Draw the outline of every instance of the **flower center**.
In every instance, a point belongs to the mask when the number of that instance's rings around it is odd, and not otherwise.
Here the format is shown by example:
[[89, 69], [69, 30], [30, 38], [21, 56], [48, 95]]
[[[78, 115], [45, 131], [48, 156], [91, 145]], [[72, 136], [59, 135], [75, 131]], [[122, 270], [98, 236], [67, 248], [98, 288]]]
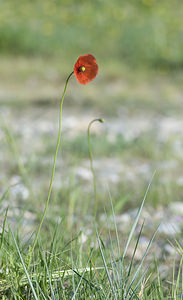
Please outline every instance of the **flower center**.
[[82, 65], [79, 69], [79, 72], [85, 72], [86, 68], [83, 66]]

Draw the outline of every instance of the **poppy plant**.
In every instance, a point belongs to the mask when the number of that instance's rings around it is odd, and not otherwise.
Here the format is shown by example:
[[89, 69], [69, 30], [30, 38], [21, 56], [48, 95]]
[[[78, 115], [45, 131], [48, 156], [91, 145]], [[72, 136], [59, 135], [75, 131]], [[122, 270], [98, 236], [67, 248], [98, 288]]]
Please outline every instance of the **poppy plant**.
[[28, 268], [30, 267], [31, 259], [32, 259], [32, 255], [38, 239], [39, 233], [41, 229], [48, 207], [49, 202], [51, 194], [54, 176], [55, 173], [56, 161], [57, 156], [60, 142], [61, 138], [61, 127], [62, 113], [62, 109], [63, 103], [67, 88], [69, 80], [74, 73], [78, 81], [82, 84], [86, 84], [95, 78], [98, 72], [98, 65], [94, 56], [90, 54], [86, 54], [84, 55], [79, 57], [75, 64], [74, 69], [67, 78], [66, 81], [64, 90], [60, 101], [59, 120], [59, 127], [57, 143], [54, 158], [52, 170], [50, 183], [46, 203], [40, 223], [34, 240], [30, 255], [28, 264]]
[[98, 72], [98, 65], [94, 56], [90, 54], [86, 54], [81, 56], [80, 56], [76, 62], [74, 68], [74, 73], [76, 77], [79, 82], [80, 83], [85, 85], [86, 84], [95, 78]]

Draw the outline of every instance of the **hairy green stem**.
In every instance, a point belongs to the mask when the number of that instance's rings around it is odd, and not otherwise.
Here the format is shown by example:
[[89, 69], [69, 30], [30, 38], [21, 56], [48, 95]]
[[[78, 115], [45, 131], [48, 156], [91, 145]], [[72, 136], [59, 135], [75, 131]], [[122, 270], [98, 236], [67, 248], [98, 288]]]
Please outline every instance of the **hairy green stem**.
[[94, 170], [93, 165], [93, 158], [91, 145], [90, 138], [90, 128], [93, 123], [96, 122], [104, 123], [104, 119], [103, 119], [98, 118], [93, 120], [89, 123], [87, 132], [88, 140], [89, 155], [90, 159], [90, 168], [93, 176], [93, 180], [94, 196], [94, 218], [96, 219], [97, 210], [98, 202], [97, 198], [96, 183], [96, 179]]
[[[65, 95], [68, 83], [68, 82], [70, 78], [73, 74], [75, 72], [72, 72], [68, 77], [66, 81], [65, 86], [61, 99], [60, 103], [59, 120], [59, 127], [57, 143], [55, 152], [53, 165], [52, 170], [51, 178], [49, 187], [47, 199], [43, 214], [34, 240], [34, 242], [31, 250], [31, 255], [33, 252], [36, 245], [41, 228], [46, 214], [50, 198], [52, 189], [53, 181], [55, 172], [56, 160], [58, 152], [61, 136], [61, 126], [62, 112], [62, 108]], [[30, 256], [30, 260], [31, 258], [32, 255]]]

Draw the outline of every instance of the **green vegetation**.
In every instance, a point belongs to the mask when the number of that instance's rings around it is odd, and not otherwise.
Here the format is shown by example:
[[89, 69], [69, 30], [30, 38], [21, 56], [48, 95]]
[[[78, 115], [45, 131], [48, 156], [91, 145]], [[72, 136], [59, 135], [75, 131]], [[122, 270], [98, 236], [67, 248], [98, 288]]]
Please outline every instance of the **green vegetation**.
[[[132, 1], [116, 0], [52, 0], [0, 0], [0, 170], [0, 224], [0, 298], [4, 300], [58, 299], [164, 300], [174, 300], [183, 299], [183, 277], [182, 273], [183, 251], [181, 243], [182, 227], [182, 216], [175, 216], [175, 223], [171, 224], [172, 211], [168, 210], [170, 205], [177, 201], [181, 204], [183, 183], [182, 170], [182, 131], [183, 41], [182, 36], [183, 20], [182, 16], [183, 4], [180, 0], [136, 0]], [[70, 73], [78, 56], [89, 52], [96, 56], [99, 66], [99, 74], [94, 82], [85, 86], [80, 86], [74, 77], [70, 80], [63, 111], [63, 129], [50, 202], [38, 241], [31, 257], [34, 238], [39, 225], [46, 201], [57, 137], [59, 100], [67, 77]], [[87, 126], [94, 118], [105, 118], [105, 124], [92, 124], [90, 137], [96, 183], [97, 215], [94, 221], [94, 191], [89, 161]], [[160, 221], [156, 215], [160, 215], [166, 224], [180, 228], [176, 235], [168, 235], [162, 231], [156, 233]], [[155, 170], [157, 171], [147, 190], [150, 179]], [[170, 254], [167, 245], [172, 246]]]
[[54, 1], [42, 0], [35, 1], [15, 0], [0, 1], [0, 49], [6, 53], [30, 55], [56, 55], [63, 60], [70, 61], [70, 57], [75, 57], [83, 53], [92, 52], [100, 59], [107, 61], [112, 60], [118, 61], [119, 64], [124, 61], [128, 64], [133, 65], [140, 65], [145, 64], [158, 67], [163, 66], [172, 68], [177, 67], [181, 67], [183, 63], [182, 18], [183, 3], [179, 0], [172, 1], [170, 0], [147, 0], [127, 1], [115, 0], [111, 2], [110, 0], [77, 1], [71, 0], [67, 1], [61, 0]]
[[[70, 232], [70, 226], [63, 218], [60, 222], [53, 219], [55, 223], [49, 222], [45, 240], [40, 240], [30, 269], [28, 269], [29, 261], [31, 250], [30, 240], [26, 237], [23, 242], [19, 239], [20, 233], [18, 227], [16, 236], [9, 227], [8, 231], [4, 230], [6, 225], [7, 211], [4, 218], [3, 227], [1, 237], [1, 263], [3, 267], [0, 279], [0, 294], [3, 299], [51, 299], [84, 299], [103, 299], [107, 297], [107, 299], [170, 299], [166, 297], [171, 296], [176, 300], [182, 291], [181, 274], [181, 269], [182, 257], [176, 274], [173, 266], [169, 279], [172, 283], [169, 284], [160, 278], [156, 261], [152, 264], [145, 267], [143, 265], [154, 239], [156, 235], [156, 229], [152, 235], [140, 261], [135, 261], [135, 256], [139, 246], [139, 242], [144, 228], [144, 221], [142, 224], [136, 239], [134, 239], [134, 234], [140, 217], [150, 184], [136, 215], [127, 239], [124, 243], [123, 249], [121, 249], [121, 242], [115, 218], [114, 211], [112, 206], [110, 215], [106, 215], [107, 227], [96, 227], [85, 243], [87, 232], [82, 230], [77, 234], [73, 236]], [[127, 254], [129, 246], [134, 241], [133, 255], [129, 261]], [[183, 251], [181, 246], [178, 242], [175, 246], [181, 257]], [[76, 223], [77, 228], [81, 226], [79, 219]], [[98, 243], [98, 248], [93, 242], [93, 238]], [[112, 217], [112, 228], [109, 226]], [[97, 241], [93, 237], [97, 235]]]

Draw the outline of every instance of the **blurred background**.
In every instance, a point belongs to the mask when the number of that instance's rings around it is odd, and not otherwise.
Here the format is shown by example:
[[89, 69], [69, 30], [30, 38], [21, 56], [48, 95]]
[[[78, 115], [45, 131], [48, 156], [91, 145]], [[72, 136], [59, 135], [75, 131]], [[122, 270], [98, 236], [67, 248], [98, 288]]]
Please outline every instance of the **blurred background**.
[[156, 169], [156, 174], [146, 203], [150, 208], [151, 216], [156, 215], [156, 211], [160, 211], [160, 220], [168, 208], [169, 215], [178, 208], [178, 214], [182, 210], [183, 186], [183, 121], [182, 117], [183, 105], [182, 93], [183, 79], [183, 20], [182, 16], [183, 2], [179, 0], [138, 0], [134, 1], [110, 0], [77, 1], [73, 0], [31, 0], [0, 0], [0, 7], [0, 182], [1, 195], [10, 187], [1, 207], [10, 207], [9, 215], [21, 217], [23, 207], [24, 217], [30, 222], [40, 214], [43, 209], [48, 189], [58, 130], [58, 119], [59, 101], [67, 76], [71, 72], [78, 57], [89, 52], [95, 56], [99, 65], [99, 73], [95, 80], [85, 86], [80, 85], [74, 76], [70, 81], [64, 103], [62, 125], [62, 142], [57, 162], [56, 173], [49, 214], [54, 216], [53, 223], [60, 218], [67, 217], [68, 227], [72, 218], [78, 216], [87, 221], [93, 212], [93, 196], [92, 175], [90, 169], [86, 131], [89, 123], [92, 119], [100, 117], [106, 119], [104, 124], [97, 123], [93, 125], [91, 139], [99, 203], [98, 212], [101, 216], [105, 207], [109, 209], [111, 193], [116, 214], [135, 209], [141, 201], [148, 183]]

